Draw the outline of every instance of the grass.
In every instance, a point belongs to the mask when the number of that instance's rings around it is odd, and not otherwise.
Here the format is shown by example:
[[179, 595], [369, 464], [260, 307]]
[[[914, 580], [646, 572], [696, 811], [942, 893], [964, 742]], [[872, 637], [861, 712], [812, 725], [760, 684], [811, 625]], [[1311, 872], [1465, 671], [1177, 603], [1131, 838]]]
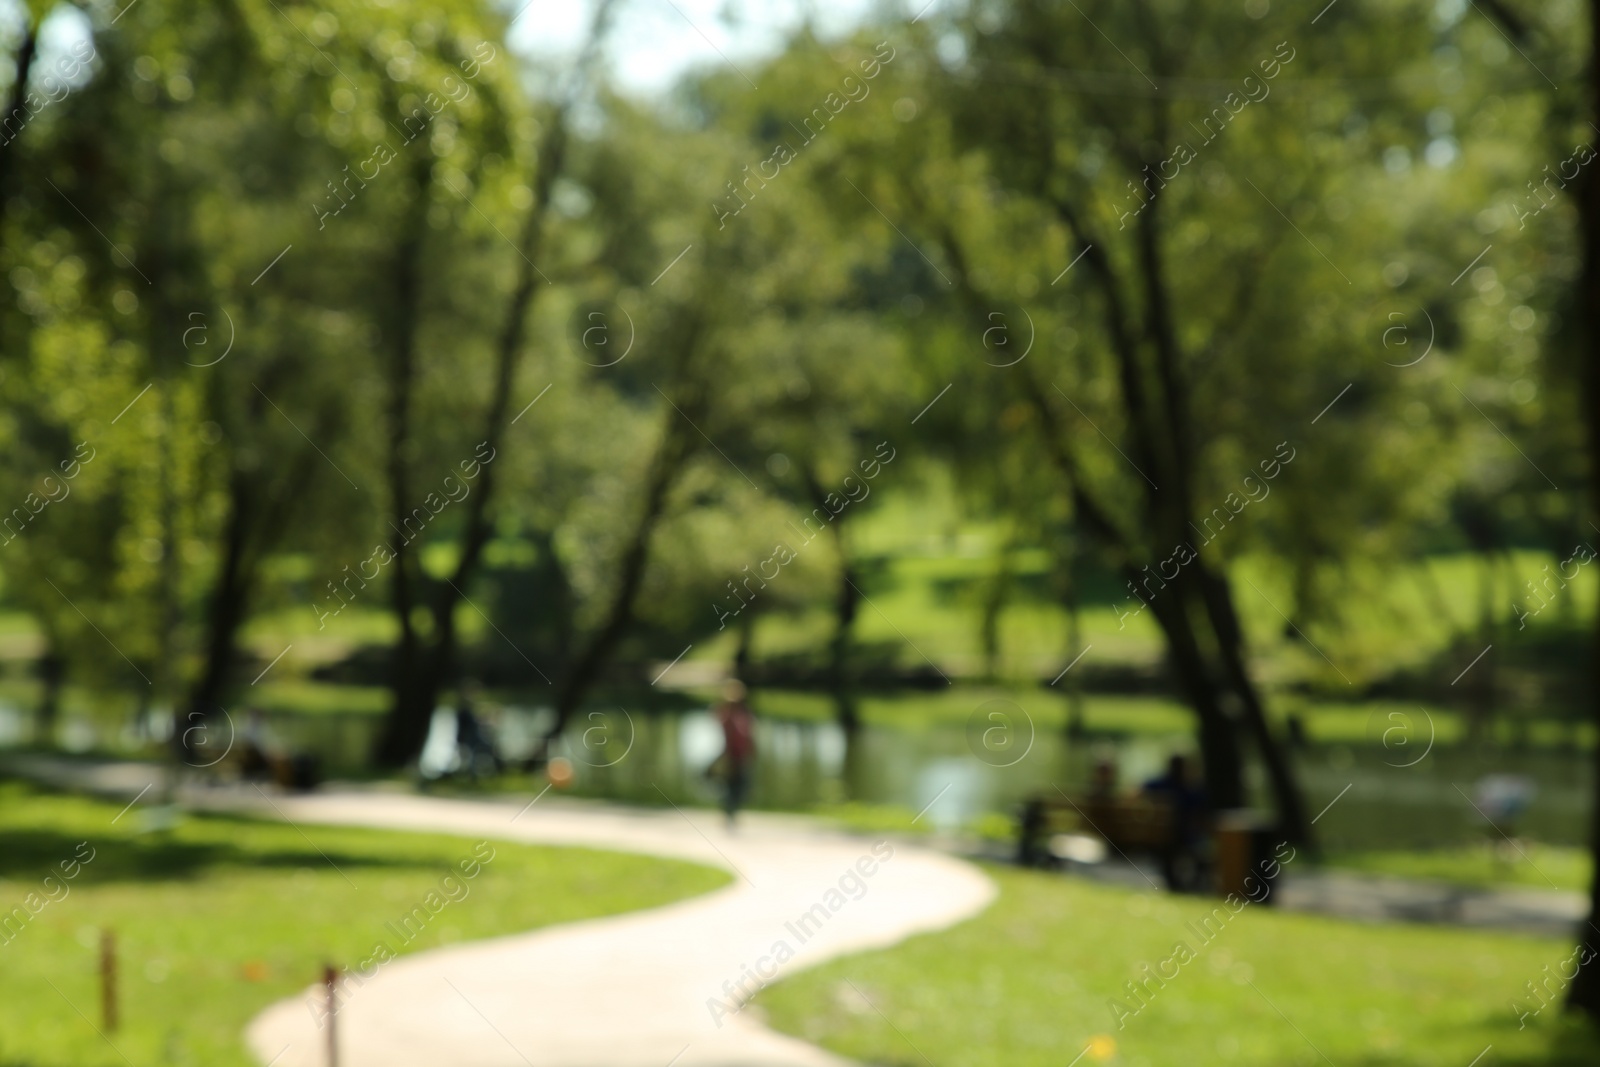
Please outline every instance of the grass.
[[[1277, 713], [1299, 715], [1312, 743], [1381, 746], [1387, 739], [1392, 747], [1382, 751], [1392, 759], [1407, 754], [1401, 743], [1410, 744], [1420, 753], [1431, 733], [1441, 748], [1458, 743], [1466, 732], [1460, 712], [1413, 701], [1322, 702], [1298, 696], [1281, 696], [1271, 703]], [[956, 684], [947, 688], [860, 697], [857, 707], [864, 723], [906, 732], [965, 725], [995, 700], [1008, 701], [1025, 711], [1036, 729], [1045, 734], [1062, 730], [1068, 720], [1069, 696], [1048, 686]], [[1194, 714], [1175, 698], [1159, 695], [1126, 695], [1091, 693], [1082, 695], [1084, 725], [1091, 734], [1102, 736], [1187, 737], [1194, 731]], [[817, 691], [759, 689], [751, 704], [758, 714], [776, 719], [816, 722], [833, 721], [836, 711], [832, 697]], [[1571, 731], [1562, 730], [1545, 737], [1537, 730], [1530, 739], [1537, 745], [1571, 744]], [[708, 704], [717, 698], [715, 689], [690, 691]], [[1592, 735], [1588, 727], [1578, 731], [1580, 739]]]
[[834, 803], [820, 803], [812, 807], [808, 814], [856, 834], [865, 835], [895, 834], [905, 836], [925, 835], [933, 832], [935, 828], [931, 820], [918, 826], [917, 812], [909, 807], [891, 804], [875, 804], [858, 801], [845, 801]]
[[310, 715], [327, 714], [360, 714], [376, 716], [386, 713], [391, 702], [391, 695], [388, 688], [373, 686], [342, 685], [296, 679], [269, 683], [263, 682], [254, 703], [264, 710]]
[[[42, 889], [44, 878], [86, 841], [94, 859], [9, 940], [0, 935], [0, 1063], [7, 1067], [126, 1067], [126, 1063], [252, 1064], [240, 1036], [249, 1019], [268, 1004], [304, 990], [324, 962], [354, 967], [382, 941], [398, 953], [655, 906], [712, 890], [728, 881], [724, 873], [688, 864], [581, 849], [535, 847], [430, 835], [290, 825], [228, 817], [185, 815], [168, 831], [145, 832], [141, 807], [116, 820], [120, 806], [0, 783], [0, 917]], [[87, 1020], [98, 1020], [98, 930], [114, 929], [119, 947], [122, 1026], [107, 1043]], [[410, 944], [387, 928], [423, 904], [431, 891], [445, 902]], [[457, 865], [481, 859], [489, 849], [493, 857], [467, 880]], [[442, 878], [453, 871], [458, 879], [440, 892]]]
[[[959, 684], [946, 688], [888, 695], [863, 695], [857, 705], [864, 723], [910, 732], [936, 726], [962, 726], [991, 701], [1007, 701], [1025, 711], [1039, 730], [1061, 730], [1068, 716], [1068, 697], [1060, 691], [1032, 686], [982, 685]], [[1084, 696], [1084, 720], [1088, 730], [1109, 733], [1155, 735], [1184, 734], [1192, 730], [1193, 716], [1183, 705], [1162, 696], [1127, 696], [1092, 694]], [[790, 720], [829, 721], [836, 716], [832, 697], [815, 691], [759, 690], [753, 705], [759, 714]], [[708, 690], [699, 694], [709, 701], [716, 694]]]
[[[1204, 942], [1187, 928], [1218, 904], [1109, 887], [1031, 871], [990, 866], [1001, 896], [984, 914], [955, 928], [804, 972], [762, 993], [756, 1002], [776, 1027], [869, 1064], [1060, 1067], [1087, 1051], [1083, 1066], [1104, 1061], [1127, 1067], [1185, 1067], [1215, 1064], [1464, 1067], [1492, 1043], [1494, 1064], [1592, 1064], [1600, 1054], [1600, 1040], [1544, 1011], [1521, 1030], [1510, 1004], [1527, 982], [1572, 956], [1567, 942], [1421, 926], [1369, 926], [1248, 906]], [[1123, 986], [1172, 956], [1180, 938], [1197, 952], [1163, 987], [1152, 984], [1144, 1007]], [[1114, 1014], [1113, 998], [1137, 1014]]]
[[1590, 886], [1592, 862], [1587, 849], [1520, 841], [1516, 849], [1484, 843], [1427, 851], [1389, 851], [1348, 854], [1330, 857], [1329, 865], [1369, 873], [1426, 879], [1473, 887], [1525, 887], [1586, 892]]

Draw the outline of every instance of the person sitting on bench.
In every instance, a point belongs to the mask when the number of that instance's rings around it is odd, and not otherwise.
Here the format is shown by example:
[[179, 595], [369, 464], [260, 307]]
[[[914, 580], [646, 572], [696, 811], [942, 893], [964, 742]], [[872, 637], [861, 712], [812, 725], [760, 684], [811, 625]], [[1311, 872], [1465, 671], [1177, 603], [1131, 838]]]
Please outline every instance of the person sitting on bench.
[[1145, 782], [1143, 791], [1146, 796], [1168, 805], [1172, 815], [1168, 839], [1159, 852], [1162, 872], [1168, 888], [1174, 892], [1198, 892], [1204, 888], [1206, 864], [1203, 850], [1208, 819], [1208, 805], [1203, 789], [1193, 783], [1188, 761], [1184, 755], [1175, 754], [1170, 757], [1165, 774]]

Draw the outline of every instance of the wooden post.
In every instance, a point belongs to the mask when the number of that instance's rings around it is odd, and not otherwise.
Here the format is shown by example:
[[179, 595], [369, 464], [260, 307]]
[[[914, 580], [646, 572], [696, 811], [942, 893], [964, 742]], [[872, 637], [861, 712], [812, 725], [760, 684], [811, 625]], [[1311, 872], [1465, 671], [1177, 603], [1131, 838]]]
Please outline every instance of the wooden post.
[[116, 952], [115, 933], [109, 929], [101, 929], [100, 968], [102, 1003], [102, 1026], [106, 1033], [114, 1032], [118, 1026], [116, 974]]
[[326, 995], [326, 1007], [328, 1024], [327, 1035], [327, 1057], [328, 1067], [338, 1067], [338, 1049], [336, 1035], [336, 1013], [338, 1006], [337, 979], [337, 970], [331, 965], [325, 965], [323, 971], [323, 979]]

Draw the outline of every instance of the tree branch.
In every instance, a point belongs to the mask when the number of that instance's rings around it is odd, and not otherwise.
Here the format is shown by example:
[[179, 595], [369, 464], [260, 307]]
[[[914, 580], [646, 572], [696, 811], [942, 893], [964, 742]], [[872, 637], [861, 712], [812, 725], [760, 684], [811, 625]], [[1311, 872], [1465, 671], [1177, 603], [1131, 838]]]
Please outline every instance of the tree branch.
[[1529, 24], [1501, 0], [1473, 0], [1473, 6], [1483, 12], [1486, 17], [1499, 26], [1513, 41], [1519, 45], [1529, 43], [1531, 36]]

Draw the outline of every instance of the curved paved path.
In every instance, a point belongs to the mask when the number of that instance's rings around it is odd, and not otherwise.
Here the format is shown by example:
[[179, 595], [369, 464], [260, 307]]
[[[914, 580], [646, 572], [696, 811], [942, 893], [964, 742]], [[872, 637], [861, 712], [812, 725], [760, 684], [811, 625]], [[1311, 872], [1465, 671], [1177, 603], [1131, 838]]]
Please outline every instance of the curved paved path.
[[[418, 953], [388, 963], [348, 996], [337, 1018], [341, 1067], [838, 1067], [843, 1061], [806, 1043], [770, 1031], [750, 1012], [735, 1012], [757, 966], [775, 979], [849, 952], [893, 944], [913, 934], [943, 928], [981, 911], [996, 895], [992, 882], [969, 863], [913, 846], [830, 833], [802, 819], [755, 814], [730, 835], [716, 812], [639, 810], [546, 796], [519, 815], [519, 805], [361, 792], [274, 799], [273, 805], [290, 821], [446, 832], [470, 838], [595, 847], [690, 860], [727, 869], [736, 879], [728, 888], [665, 907]], [[303, 996], [278, 1003], [259, 1015], [246, 1031], [251, 1049], [272, 1067], [324, 1067], [327, 1037]], [[406, 905], [375, 898], [371, 917], [375, 941]], [[778, 964], [781, 943], [794, 955]]]

